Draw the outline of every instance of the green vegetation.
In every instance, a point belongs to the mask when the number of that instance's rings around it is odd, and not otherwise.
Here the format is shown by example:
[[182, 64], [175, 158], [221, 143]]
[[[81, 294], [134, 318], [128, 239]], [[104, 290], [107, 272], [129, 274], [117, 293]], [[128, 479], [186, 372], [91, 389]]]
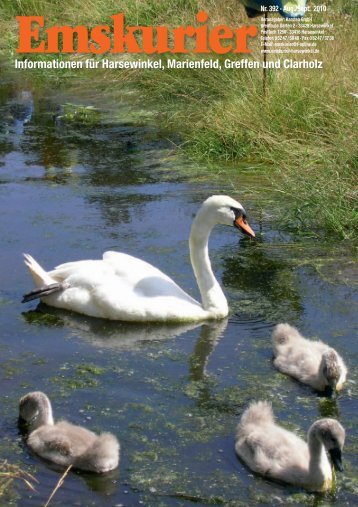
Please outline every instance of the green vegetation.
[[1, 460], [0, 465], [0, 500], [9, 501], [10, 489], [13, 482], [16, 481], [20, 481], [24, 482], [27, 487], [33, 491], [35, 491], [35, 487], [34, 487], [37, 482], [36, 478], [27, 471], [19, 467], [18, 465], [9, 463], [5, 460]]
[[[158, 112], [160, 124], [168, 131], [179, 132], [185, 149], [191, 157], [205, 161], [218, 160], [234, 162], [245, 161], [262, 166], [277, 196], [287, 209], [287, 221], [290, 226], [305, 232], [332, 233], [338, 237], [352, 240], [357, 237], [358, 214], [353, 208], [357, 200], [356, 177], [358, 155], [355, 134], [357, 130], [357, 99], [349, 93], [356, 92], [357, 70], [354, 48], [358, 45], [358, 19], [357, 6], [354, 0], [327, 1], [328, 13], [316, 15], [334, 24], [335, 41], [323, 42], [318, 59], [323, 60], [324, 70], [306, 69], [276, 69], [269, 72], [267, 92], [264, 97], [262, 87], [262, 70], [226, 69], [147, 71], [88, 71], [87, 75], [90, 79], [97, 78], [97, 85], [106, 90], [122, 92], [124, 84], [137, 89], [139, 100], [144, 100]], [[15, 58], [17, 27], [13, 17], [17, 14], [45, 14], [48, 21], [92, 26], [99, 23], [108, 23], [112, 14], [123, 11], [129, 24], [166, 24], [175, 26], [192, 22], [197, 11], [204, 8], [209, 14], [211, 24], [222, 22], [230, 25], [248, 22], [243, 9], [237, 0], [218, 3], [214, 0], [125, 1], [119, 4], [113, 0], [88, 1], [76, 0], [65, 6], [58, 0], [51, 2], [44, 0], [3, 1], [0, 11], [1, 24], [6, 24], [0, 49], [7, 58]], [[55, 75], [42, 70], [42, 78], [59, 80], [67, 71]], [[255, 58], [261, 60], [258, 39], [253, 46]]]
[[98, 387], [100, 384], [99, 377], [105, 373], [106, 369], [92, 364], [70, 364], [66, 363], [60, 367], [61, 373], [51, 378], [51, 382], [59, 386], [63, 393], [67, 391], [92, 387]]
[[85, 126], [90, 127], [98, 126], [100, 119], [100, 112], [92, 106], [79, 105], [67, 103], [63, 107], [63, 114], [62, 114], [56, 118], [61, 121], [72, 124], [77, 127]]

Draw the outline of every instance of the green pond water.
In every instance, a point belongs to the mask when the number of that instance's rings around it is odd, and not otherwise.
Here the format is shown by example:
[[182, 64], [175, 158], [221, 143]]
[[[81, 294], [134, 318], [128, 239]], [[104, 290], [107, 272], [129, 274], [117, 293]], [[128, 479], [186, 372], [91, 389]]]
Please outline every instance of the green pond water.
[[[18, 399], [30, 390], [44, 390], [52, 401], [55, 418], [64, 418], [94, 430], [114, 432], [122, 443], [120, 469], [102, 476], [71, 471], [50, 504], [60, 506], [253, 506], [292, 505], [349, 506], [358, 504], [357, 461], [357, 374], [354, 368], [357, 355], [354, 261], [349, 246], [307, 237], [298, 237], [279, 226], [280, 206], [258, 172], [246, 168], [206, 168], [190, 163], [176, 153], [173, 143], [153, 126], [150, 110], [133, 105], [125, 91], [121, 100], [106, 102], [84, 86], [77, 93], [35, 88], [3, 77], [0, 92], [0, 264], [1, 268], [0, 305], [1, 458], [30, 472], [39, 480], [34, 493], [20, 480], [14, 480], [0, 499], [0, 505], [43, 506], [63, 472], [32, 454], [18, 428]], [[105, 250], [120, 250], [142, 258], [163, 270], [198, 299], [199, 295], [190, 266], [187, 243], [191, 221], [202, 200], [214, 193], [228, 193], [242, 202], [258, 238], [252, 242], [232, 228], [216, 227], [210, 242], [213, 267], [227, 295], [231, 311], [227, 321], [187, 325], [138, 325], [103, 321], [55, 310], [35, 302], [21, 305], [22, 294], [32, 289], [32, 282], [22, 260], [22, 252], [29, 252], [47, 269], [65, 261], [100, 257]], [[250, 401], [257, 399], [271, 400], [278, 420], [304, 437], [312, 421], [323, 416], [338, 418], [347, 431], [344, 459], [345, 473], [337, 475], [337, 489], [329, 494], [309, 494], [297, 488], [271, 482], [251, 473], [234, 455], [234, 436], [239, 417]], [[274, 370], [270, 338], [274, 324], [285, 321], [297, 326], [305, 335], [320, 337], [341, 352], [349, 369], [349, 382], [337, 399], [327, 399]]]

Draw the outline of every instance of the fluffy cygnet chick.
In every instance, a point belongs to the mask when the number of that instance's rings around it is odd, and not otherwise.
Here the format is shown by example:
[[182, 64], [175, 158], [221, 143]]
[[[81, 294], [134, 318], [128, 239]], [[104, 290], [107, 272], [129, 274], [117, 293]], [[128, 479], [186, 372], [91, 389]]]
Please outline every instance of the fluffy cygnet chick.
[[341, 459], [341, 454], [345, 438], [345, 431], [338, 421], [331, 419], [321, 419], [312, 424], [308, 432], [307, 443], [293, 433], [281, 427], [276, 424], [271, 404], [267, 402], [260, 401], [252, 403], [244, 412], [237, 428], [235, 448], [237, 454], [251, 470], [269, 478], [278, 480], [304, 488], [310, 491], [324, 491], [330, 489], [332, 484], [332, 468], [327, 455], [327, 451], [333, 464], [338, 470], [343, 471]]
[[346, 379], [347, 373], [347, 369], [342, 359], [337, 352], [326, 344], [320, 341], [309, 340], [303, 337], [296, 328], [288, 324], [278, 324], [273, 331], [272, 337], [274, 357], [274, 364], [277, 369], [295, 378], [301, 382], [309, 385], [319, 391], [325, 391], [329, 394], [341, 390]]
[[80, 426], [76, 426], [64, 421], [54, 423], [50, 401], [44, 393], [39, 391], [29, 393], [20, 399], [19, 410], [20, 418], [27, 423], [29, 428], [28, 445], [38, 455], [54, 463], [65, 466], [73, 465], [77, 469], [99, 473], [103, 473], [118, 467], [120, 446], [116, 437], [108, 432], [98, 435]]

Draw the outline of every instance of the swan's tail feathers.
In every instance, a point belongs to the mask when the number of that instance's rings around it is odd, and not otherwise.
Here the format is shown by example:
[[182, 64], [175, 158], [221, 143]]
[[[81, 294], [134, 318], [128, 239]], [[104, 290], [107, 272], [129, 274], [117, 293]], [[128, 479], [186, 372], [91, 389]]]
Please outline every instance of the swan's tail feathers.
[[48, 296], [54, 293], [62, 291], [68, 288], [70, 286], [66, 283], [60, 283], [56, 282], [46, 286], [40, 287], [24, 295], [22, 301], [20, 302], [24, 303], [37, 299]]
[[302, 337], [298, 330], [294, 327], [286, 323], [281, 323], [274, 328], [272, 336], [272, 340], [274, 345], [282, 345], [287, 343], [292, 340]]
[[247, 429], [253, 424], [257, 426], [268, 424], [273, 424], [275, 420], [272, 408], [271, 403], [266, 401], [259, 401], [257, 402], [253, 402], [244, 412], [239, 423], [237, 430], [237, 437], [239, 438], [245, 435]]
[[97, 437], [91, 446], [87, 449], [85, 453], [78, 458], [74, 464], [76, 467], [99, 473], [104, 473], [117, 468], [119, 461], [120, 445], [116, 437], [109, 433], [103, 433]]
[[36, 287], [42, 288], [44, 286], [48, 286], [52, 284], [56, 283], [56, 280], [51, 277], [37, 262], [33, 257], [28, 254], [24, 254], [24, 263], [28, 268], [30, 272], [35, 283]]

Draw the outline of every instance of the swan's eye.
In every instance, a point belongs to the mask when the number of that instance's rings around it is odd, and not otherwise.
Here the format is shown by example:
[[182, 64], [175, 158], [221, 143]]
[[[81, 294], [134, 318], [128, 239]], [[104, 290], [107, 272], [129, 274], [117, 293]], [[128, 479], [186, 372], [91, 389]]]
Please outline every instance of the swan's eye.
[[235, 218], [236, 219], [240, 218], [242, 215], [244, 219], [246, 219], [246, 215], [244, 215], [240, 209], [233, 207], [229, 208], [233, 211]]

